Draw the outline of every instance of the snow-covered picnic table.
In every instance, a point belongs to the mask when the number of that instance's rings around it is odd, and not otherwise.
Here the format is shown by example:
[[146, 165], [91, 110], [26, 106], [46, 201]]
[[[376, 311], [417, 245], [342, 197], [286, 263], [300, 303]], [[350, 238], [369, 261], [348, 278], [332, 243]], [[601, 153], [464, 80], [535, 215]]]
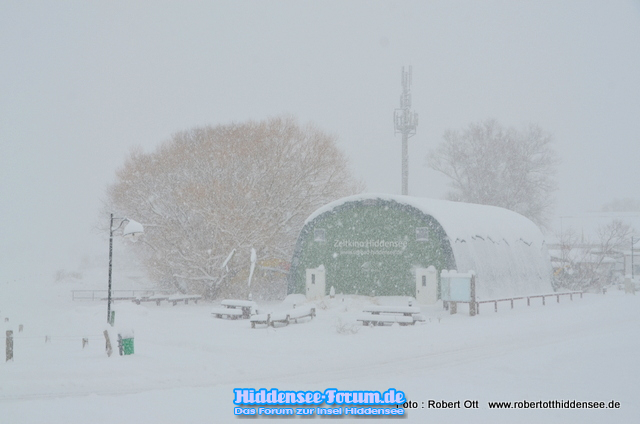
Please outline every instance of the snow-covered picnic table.
[[425, 321], [424, 317], [420, 313], [420, 308], [411, 306], [383, 306], [373, 305], [363, 309], [363, 313], [358, 317], [357, 321], [361, 321], [365, 325], [380, 325], [397, 323], [401, 325], [413, 325], [418, 321]]
[[229, 318], [234, 319], [239, 318], [248, 319], [255, 311], [257, 314], [257, 304], [253, 301], [244, 300], [226, 299], [221, 302], [222, 308], [214, 308], [211, 313], [214, 316], [218, 318]]
[[233, 308], [235, 308], [256, 307], [257, 306], [256, 302], [248, 300], [224, 299], [221, 303], [222, 306]]
[[211, 312], [212, 315], [217, 318], [222, 318], [233, 319], [242, 318], [243, 312], [241, 309], [229, 308], [213, 308]]
[[384, 313], [385, 314], [401, 314], [406, 316], [410, 316], [421, 313], [420, 308], [411, 306], [400, 306], [402, 305], [394, 306], [384, 306], [372, 305], [374, 306], [367, 307], [363, 309], [363, 312], [369, 312], [376, 315]]

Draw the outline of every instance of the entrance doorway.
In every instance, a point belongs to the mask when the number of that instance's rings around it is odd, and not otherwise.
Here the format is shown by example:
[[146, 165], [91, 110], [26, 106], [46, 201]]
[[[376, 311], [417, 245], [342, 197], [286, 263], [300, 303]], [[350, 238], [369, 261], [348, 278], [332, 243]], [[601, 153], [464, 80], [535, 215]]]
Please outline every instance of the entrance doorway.
[[437, 272], [435, 266], [430, 266], [427, 268], [416, 268], [416, 301], [420, 304], [435, 304], [437, 301]]
[[325, 270], [323, 266], [321, 266], [318, 268], [306, 269], [306, 295], [307, 299], [320, 298], [324, 297], [326, 293]]

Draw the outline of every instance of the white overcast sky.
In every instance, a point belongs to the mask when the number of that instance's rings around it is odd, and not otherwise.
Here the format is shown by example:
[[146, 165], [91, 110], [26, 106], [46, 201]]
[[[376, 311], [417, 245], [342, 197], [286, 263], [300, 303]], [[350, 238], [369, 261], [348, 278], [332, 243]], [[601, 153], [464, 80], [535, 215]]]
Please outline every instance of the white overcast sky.
[[103, 254], [107, 262], [107, 243], [93, 232], [106, 187], [133, 145], [150, 151], [175, 132], [195, 126], [264, 118], [287, 113], [337, 135], [356, 175], [364, 180], [369, 191], [400, 193], [400, 137], [393, 134], [392, 113], [399, 104], [401, 66], [413, 65], [413, 107], [421, 115], [417, 135], [410, 140], [409, 193], [417, 196], [444, 197], [447, 180], [424, 167], [425, 154], [442, 140], [443, 131], [493, 117], [506, 126], [522, 127], [532, 121], [553, 134], [561, 162], [556, 212], [559, 216], [595, 210], [615, 198], [640, 198], [640, 1], [424, 1], [87, 1], [43, 2], [3, 0], [0, 4], [0, 269], [0, 282], [33, 271], [75, 267], [84, 254]]

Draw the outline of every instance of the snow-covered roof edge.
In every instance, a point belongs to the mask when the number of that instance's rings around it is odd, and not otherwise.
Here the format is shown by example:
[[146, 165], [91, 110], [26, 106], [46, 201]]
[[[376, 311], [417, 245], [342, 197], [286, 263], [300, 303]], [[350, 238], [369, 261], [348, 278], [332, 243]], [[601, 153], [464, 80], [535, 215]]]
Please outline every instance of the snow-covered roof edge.
[[541, 247], [545, 242], [544, 237], [537, 225], [525, 217], [515, 212], [499, 207], [427, 198], [379, 193], [365, 193], [356, 195], [345, 197], [329, 203], [314, 211], [305, 221], [305, 225], [324, 213], [350, 202], [378, 199], [409, 205], [436, 219], [443, 227], [451, 241], [460, 240], [465, 240], [480, 236], [484, 238], [488, 237], [497, 242], [503, 239], [508, 242], [517, 241], [522, 241], [528, 244], [533, 243]]
[[432, 216], [441, 225], [449, 240], [458, 272], [477, 271], [477, 294], [479, 299], [487, 299], [553, 292], [551, 281], [551, 264], [543, 234], [533, 222], [518, 213], [498, 207], [407, 196], [372, 193], [351, 196], [336, 200], [316, 210], [306, 221], [305, 226], [325, 213], [329, 213], [336, 208], [348, 203], [379, 199], [383, 201], [392, 201], [415, 208], [426, 215]]

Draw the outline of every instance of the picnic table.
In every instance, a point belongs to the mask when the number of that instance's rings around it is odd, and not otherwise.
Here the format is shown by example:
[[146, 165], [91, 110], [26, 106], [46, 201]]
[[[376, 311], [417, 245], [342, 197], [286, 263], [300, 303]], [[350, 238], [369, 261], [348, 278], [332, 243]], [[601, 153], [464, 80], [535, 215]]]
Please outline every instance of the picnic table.
[[224, 318], [235, 319], [239, 318], [246, 319], [250, 317], [255, 311], [257, 314], [257, 304], [252, 301], [242, 300], [226, 299], [221, 302], [222, 308], [214, 308], [211, 313], [214, 316], [218, 318]]
[[372, 305], [374, 306], [367, 307], [363, 309], [363, 312], [367, 312], [371, 313], [375, 315], [384, 314], [393, 314], [398, 315], [411, 316], [415, 314], [419, 314], [421, 312], [420, 308], [411, 306], [401, 306], [403, 305], [395, 306], [384, 306]]
[[233, 319], [242, 318], [244, 312], [240, 309], [232, 308], [213, 308], [211, 313], [214, 317], [219, 318]]
[[424, 317], [420, 313], [420, 308], [411, 306], [382, 306], [374, 305], [363, 309], [363, 313], [358, 317], [357, 321], [361, 321], [365, 325], [376, 325], [381, 326], [387, 324], [392, 324], [397, 323], [400, 325], [413, 325], [419, 321], [425, 321]]

